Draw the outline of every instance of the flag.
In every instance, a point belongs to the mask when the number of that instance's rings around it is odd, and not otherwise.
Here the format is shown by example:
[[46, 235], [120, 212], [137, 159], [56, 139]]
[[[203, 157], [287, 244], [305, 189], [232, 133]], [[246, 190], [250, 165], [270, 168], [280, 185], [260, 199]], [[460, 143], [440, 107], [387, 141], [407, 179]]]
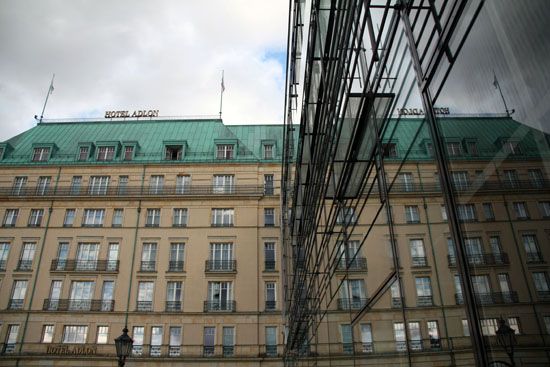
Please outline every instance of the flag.
[[49, 90], [49, 94], [52, 94], [54, 90], [53, 79], [52, 80]]
[[221, 92], [223, 93], [225, 91], [224, 78], [223, 72], [222, 72], [221, 87]]
[[494, 79], [493, 83], [494, 87], [498, 89], [499, 88], [499, 84], [495, 73], [494, 74]]

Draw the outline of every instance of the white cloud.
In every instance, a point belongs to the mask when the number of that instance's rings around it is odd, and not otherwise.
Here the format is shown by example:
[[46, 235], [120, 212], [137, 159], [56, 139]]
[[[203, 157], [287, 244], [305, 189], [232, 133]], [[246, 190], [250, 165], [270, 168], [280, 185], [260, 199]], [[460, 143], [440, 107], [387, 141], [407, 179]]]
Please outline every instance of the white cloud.
[[221, 70], [225, 70], [225, 91], [223, 101], [224, 123], [282, 123], [284, 101], [284, 65], [279, 58], [266, 56], [285, 52], [288, 3], [284, 1], [247, 1], [235, 0], [183, 1], [179, 0], [139, 1], [100, 1], [20, 0], [0, 3], [0, 42], [2, 49], [0, 56], [0, 141], [34, 126], [33, 115], [40, 113], [52, 73], [56, 72], [55, 87], [45, 114], [45, 118], [64, 118], [90, 116], [101, 117], [104, 110], [152, 108], [159, 109], [162, 115], [214, 115], [218, 114]]

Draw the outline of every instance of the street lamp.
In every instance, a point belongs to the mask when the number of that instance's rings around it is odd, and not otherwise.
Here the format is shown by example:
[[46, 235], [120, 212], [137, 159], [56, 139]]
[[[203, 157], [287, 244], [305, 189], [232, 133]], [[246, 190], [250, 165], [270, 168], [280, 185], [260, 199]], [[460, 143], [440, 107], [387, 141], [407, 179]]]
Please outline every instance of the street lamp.
[[123, 334], [115, 339], [115, 343], [116, 351], [118, 359], [118, 367], [124, 367], [126, 358], [129, 356], [133, 346], [133, 340], [128, 334], [128, 330], [126, 325], [123, 330]]
[[511, 366], [516, 366], [513, 358], [514, 352], [514, 347], [517, 343], [515, 336], [515, 330], [506, 324], [506, 321], [501, 317], [498, 321], [499, 326], [496, 332], [498, 346], [499, 345], [503, 347], [511, 362]]

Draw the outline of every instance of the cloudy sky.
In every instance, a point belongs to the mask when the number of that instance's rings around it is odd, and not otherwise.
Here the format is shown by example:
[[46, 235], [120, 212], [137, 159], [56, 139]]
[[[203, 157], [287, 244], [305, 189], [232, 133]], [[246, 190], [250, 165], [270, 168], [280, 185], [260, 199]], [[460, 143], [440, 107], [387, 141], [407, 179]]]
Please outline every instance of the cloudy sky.
[[163, 116], [217, 115], [219, 111], [221, 71], [225, 71], [225, 92], [223, 96], [223, 119], [225, 123], [282, 123], [284, 98], [284, 78], [288, 0], [210, 0], [206, 1], [186, 0], [119, 0], [115, 1], [93, 0], [2, 0], [0, 7], [0, 142], [35, 125], [33, 115], [40, 114], [52, 75], [55, 72], [54, 91], [50, 97], [44, 118], [102, 117], [106, 110], [158, 109]]

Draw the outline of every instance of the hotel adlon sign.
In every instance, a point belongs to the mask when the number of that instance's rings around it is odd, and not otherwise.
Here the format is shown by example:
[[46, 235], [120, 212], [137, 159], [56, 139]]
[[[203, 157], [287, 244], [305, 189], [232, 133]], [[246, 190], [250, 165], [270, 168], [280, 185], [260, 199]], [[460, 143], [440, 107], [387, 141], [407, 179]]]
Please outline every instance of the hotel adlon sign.
[[117, 111], [105, 111], [105, 118], [119, 118], [142, 117], [158, 117], [159, 113], [159, 110], [135, 110], [131, 115], [129, 110], [119, 110]]

